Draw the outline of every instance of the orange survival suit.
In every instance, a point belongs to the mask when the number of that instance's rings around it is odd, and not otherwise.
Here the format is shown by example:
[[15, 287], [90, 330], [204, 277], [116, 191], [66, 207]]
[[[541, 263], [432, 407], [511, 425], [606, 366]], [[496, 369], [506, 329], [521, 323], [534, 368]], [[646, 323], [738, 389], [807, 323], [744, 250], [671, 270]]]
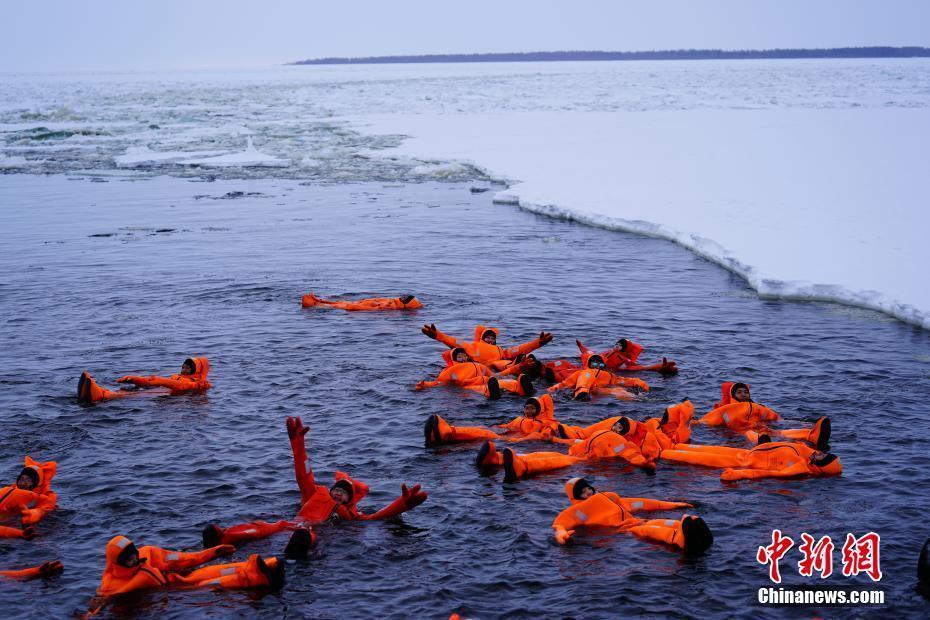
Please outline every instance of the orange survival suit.
[[257, 554], [251, 554], [246, 561], [233, 563], [212, 565], [195, 570], [187, 575], [169, 574], [168, 579], [170, 584], [178, 584], [193, 588], [241, 589], [274, 587], [282, 584], [273, 583], [273, 574], [278, 573], [278, 579], [283, 580], [283, 574], [284, 564], [276, 557], [263, 558]]
[[[454, 385], [468, 390], [477, 392], [485, 396], [490, 396], [488, 385], [492, 380], [497, 382], [499, 389], [520, 395], [528, 395], [531, 384], [527, 385], [528, 379], [506, 380], [498, 379], [494, 372], [488, 366], [474, 361], [462, 362], [455, 362], [453, 356], [458, 351], [465, 351], [464, 347], [456, 347], [442, 355], [447, 364], [434, 381], [420, 381], [413, 388], [418, 391], [445, 384]], [[506, 370], [499, 374], [508, 374]]]
[[[185, 360], [185, 364], [189, 363], [193, 365], [194, 371], [190, 375], [178, 374], [162, 377], [154, 375], [146, 376], [127, 375], [117, 379], [117, 383], [129, 383], [141, 388], [167, 388], [171, 394], [178, 394], [203, 391], [210, 389], [212, 385], [207, 378], [210, 367], [208, 359], [204, 357], [193, 357]], [[89, 403], [118, 398], [136, 394], [130, 391], [113, 391], [100, 387], [87, 372], [83, 372], [79, 380], [78, 389], [78, 400]]]
[[321, 305], [349, 311], [372, 311], [395, 310], [415, 310], [423, 307], [422, 303], [414, 296], [410, 295], [398, 298], [371, 298], [354, 301], [333, 301], [317, 298], [312, 292], [302, 297], [302, 307], [306, 308]]
[[528, 354], [545, 344], [538, 338], [526, 343], [507, 349], [495, 344], [489, 344], [482, 339], [486, 332], [493, 332], [495, 336], [499, 336], [499, 329], [482, 325], [477, 325], [474, 332], [474, 340], [470, 342], [462, 341], [443, 333], [437, 329], [433, 337], [450, 348], [460, 347], [465, 349], [471, 359], [482, 364], [489, 364], [501, 360], [511, 360], [522, 354]]
[[724, 382], [721, 387], [722, 398], [711, 411], [696, 421], [697, 424], [713, 426], [726, 426], [733, 430], [741, 431], [765, 428], [765, 423], [782, 419], [775, 411], [754, 401], [740, 402], [733, 399], [733, 392], [736, 387], [743, 385], [748, 388], [748, 384], [742, 384], [735, 382]]
[[[24, 472], [29, 471], [36, 483], [34, 487], [29, 490], [21, 488], [16, 484], [10, 485], [0, 489], [0, 519], [5, 519], [17, 516], [21, 517], [21, 523], [25, 526], [35, 525], [48, 513], [55, 509], [57, 500], [57, 494], [51, 490], [50, 486], [57, 469], [57, 463], [53, 461], [41, 463], [26, 455], [24, 459]], [[31, 527], [23, 530], [17, 528], [0, 526], [0, 538], [31, 538]]]
[[65, 569], [59, 560], [44, 562], [44, 563], [38, 566], [15, 570], [0, 570], [0, 577], [4, 577], [12, 579], [27, 580], [43, 577], [50, 577], [62, 572]]
[[590, 459], [623, 459], [635, 466], [641, 467], [649, 471], [654, 470], [654, 461], [644, 457], [637, 446], [628, 441], [622, 436], [610, 430], [604, 430], [585, 440], [576, 440], [569, 448], [568, 454], [556, 452], [536, 452], [519, 455], [509, 447], [500, 452], [496, 452], [493, 442], [488, 441], [481, 447], [476, 463], [481, 467], [503, 466], [505, 471], [504, 482], [512, 482], [536, 474], [566, 467]]
[[598, 526], [620, 528], [620, 531], [629, 532], [638, 537], [675, 546], [681, 549], [686, 549], [686, 538], [683, 526], [687, 521], [689, 526], [692, 518], [686, 515], [679, 520], [669, 519], [660, 519], [648, 520], [634, 516], [633, 512], [669, 510], [676, 508], [689, 508], [693, 505], [683, 502], [669, 502], [645, 498], [623, 498], [612, 492], [597, 492], [585, 499], [581, 499], [577, 489], [582, 485], [591, 486], [581, 478], [574, 478], [565, 483], [566, 493], [572, 505], [560, 512], [552, 524], [556, 540], [560, 544], [566, 544], [578, 527]]
[[565, 388], [573, 388], [573, 398], [582, 398], [596, 392], [613, 394], [619, 398], [627, 399], [634, 398], [632, 394], [622, 389], [616, 389], [616, 386], [636, 387], [648, 392], [649, 388], [647, 383], [639, 379], [619, 376], [597, 366], [603, 363], [603, 358], [597, 353], [584, 353], [582, 357], [583, 368], [573, 372], [558, 383], [548, 388], [549, 392]]
[[664, 450], [661, 455], [664, 460], [718, 468], [726, 468], [721, 474], [721, 479], [727, 481], [775, 477], [824, 476], [838, 475], [842, 473], [842, 466], [838, 457], [832, 454], [822, 452], [801, 443], [779, 442], [768, 442], [748, 450], [721, 446], [706, 446], [690, 444], [677, 444], [673, 450]]
[[286, 422], [294, 459], [295, 475], [301, 494], [302, 505], [298, 515], [302, 521], [312, 524], [321, 523], [334, 518], [350, 520], [374, 520], [394, 517], [423, 503], [428, 497], [427, 493], [420, 490], [420, 484], [408, 489], [406, 484], [402, 485], [402, 495], [389, 505], [374, 513], [364, 514], [358, 511], [357, 505], [367, 494], [369, 489], [367, 485], [350, 477], [343, 472], [336, 472], [336, 482], [345, 481], [351, 488], [350, 500], [344, 504], [339, 503], [330, 495], [330, 488], [316, 484], [310, 467], [305, 445], [305, 436], [309, 429], [303, 425], [301, 419], [288, 417]]
[[139, 565], [132, 567], [123, 566], [118, 560], [122, 552], [133, 543], [124, 536], [115, 536], [106, 545], [106, 562], [100, 585], [97, 592], [100, 596], [110, 596], [122, 594], [137, 590], [161, 587], [168, 583], [167, 572], [184, 572], [219, 557], [233, 552], [235, 548], [225, 545], [211, 548], [196, 552], [184, 552], [172, 551], [152, 546], [144, 546], [138, 549]]
[[505, 431], [508, 435], [502, 435], [490, 429], [482, 427], [452, 426], [436, 414], [430, 416], [424, 428], [427, 445], [434, 445], [488, 439], [504, 439], [510, 441], [516, 441], [532, 439], [544, 439], [556, 431], [559, 424], [553, 417], [554, 408], [552, 397], [548, 394], [531, 398], [527, 401], [535, 403], [538, 414], [532, 417], [519, 416], [508, 422], [497, 426]]

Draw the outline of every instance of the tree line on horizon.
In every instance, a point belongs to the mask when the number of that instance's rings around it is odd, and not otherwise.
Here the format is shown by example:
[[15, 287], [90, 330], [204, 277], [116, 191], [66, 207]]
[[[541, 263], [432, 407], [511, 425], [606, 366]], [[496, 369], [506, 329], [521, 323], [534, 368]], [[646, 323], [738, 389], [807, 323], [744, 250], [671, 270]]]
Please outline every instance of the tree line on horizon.
[[732, 59], [806, 59], [829, 58], [899, 58], [930, 57], [930, 48], [914, 46], [904, 47], [872, 46], [870, 47], [816, 48], [798, 48], [759, 50], [692, 49], [620, 52], [616, 51], [561, 51], [539, 52], [405, 55], [361, 57], [332, 57], [302, 60], [287, 64], [300, 65], [349, 64], [443, 63], [492, 62], [588, 61], [611, 60], [683, 60]]

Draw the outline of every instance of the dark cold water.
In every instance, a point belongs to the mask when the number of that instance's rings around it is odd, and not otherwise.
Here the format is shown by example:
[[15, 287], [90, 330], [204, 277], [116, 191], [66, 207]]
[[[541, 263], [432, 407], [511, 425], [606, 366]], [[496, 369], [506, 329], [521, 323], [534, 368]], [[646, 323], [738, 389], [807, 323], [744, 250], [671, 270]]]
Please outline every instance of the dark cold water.
[[[42, 521], [36, 541], [0, 541], [0, 569], [62, 558], [66, 573], [50, 582], [0, 582], [0, 617], [65, 617], [85, 609], [99, 582], [106, 540], [120, 532], [143, 544], [196, 549], [204, 524], [292, 517], [300, 504], [283, 418], [299, 414], [310, 427], [309, 453], [320, 483], [344, 469], [372, 486], [363, 507], [378, 508], [395, 498], [402, 482], [419, 482], [431, 493], [427, 503], [395, 522], [348, 523], [321, 528], [318, 556], [289, 568], [284, 591], [258, 599], [241, 592], [152, 592], [106, 613], [138, 618], [265, 617], [445, 618], [454, 610], [467, 617], [792, 616], [927, 616], [930, 605], [914, 591], [916, 554], [928, 532], [930, 502], [927, 418], [930, 335], [872, 312], [828, 304], [760, 301], [738, 278], [668, 242], [580, 226], [499, 206], [462, 184], [303, 186], [291, 181], [205, 183], [176, 179], [95, 183], [61, 177], [7, 176], [0, 179], [0, 324], [0, 471], [5, 485], [18, 474], [23, 454], [58, 461], [59, 509]], [[647, 344], [646, 360], [666, 352], [683, 369], [678, 377], [644, 376], [654, 387], [644, 402], [556, 400], [557, 418], [582, 424], [623, 412], [642, 419], [687, 396], [703, 414], [717, 398], [721, 380], [737, 378], [753, 384], [753, 397], [800, 423], [830, 414], [845, 473], [836, 479], [721, 483], [717, 471], [661, 463], [655, 477], [612, 464], [580, 466], [509, 485], [473, 469], [476, 444], [425, 450], [421, 430], [427, 415], [438, 412], [457, 423], [491, 424], [515, 417], [522, 404], [514, 397], [491, 403], [447, 389], [416, 393], [410, 386], [437, 373], [441, 347], [418, 332], [424, 322], [434, 322], [450, 334], [470, 335], [477, 321], [505, 327], [502, 344], [528, 340], [544, 328], [557, 336], [540, 357], [575, 354], [575, 337], [601, 347], [624, 335]], [[766, 568], [755, 562], [755, 548], [768, 543], [774, 527], [797, 539], [802, 531], [835, 537], [837, 572], [821, 585], [798, 577], [796, 548], [781, 562], [787, 585], [874, 586], [869, 579], [840, 576], [840, 547], [847, 532], [881, 534], [884, 608], [763, 608], [755, 603], [758, 588], [768, 585]], [[717, 536], [706, 556], [686, 560], [674, 551], [624, 535], [583, 534], [569, 547], [554, 545], [549, 524], [567, 502], [561, 486], [572, 475], [588, 475], [599, 488], [631, 496], [693, 500]], [[185, 356], [208, 355], [214, 389], [201, 396], [141, 397], [83, 407], [73, 399], [78, 374], [86, 368], [106, 386], [123, 373], [176, 372]], [[428, 306], [412, 314], [360, 314], [300, 308], [299, 296], [306, 291], [353, 297], [416, 292]], [[740, 436], [697, 429], [693, 441], [744, 445]], [[237, 554], [281, 552], [287, 535], [248, 545]]]

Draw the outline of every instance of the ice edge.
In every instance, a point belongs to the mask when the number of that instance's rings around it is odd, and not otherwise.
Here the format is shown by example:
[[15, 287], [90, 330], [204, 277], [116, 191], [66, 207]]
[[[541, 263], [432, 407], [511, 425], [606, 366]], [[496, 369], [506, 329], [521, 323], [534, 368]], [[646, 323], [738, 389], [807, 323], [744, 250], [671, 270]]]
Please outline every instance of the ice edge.
[[930, 315], [912, 306], [887, 297], [878, 291], [852, 291], [837, 285], [815, 283], [803, 281], [784, 281], [762, 275], [753, 267], [744, 263], [716, 241], [689, 233], [675, 230], [656, 223], [640, 220], [629, 220], [580, 211], [576, 209], [553, 204], [542, 204], [524, 200], [512, 187], [496, 194], [492, 201], [497, 204], [514, 205], [523, 210], [550, 217], [572, 221], [599, 228], [634, 233], [671, 241], [743, 278], [761, 298], [790, 300], [831, 302], [880, 312], [906, 323], [930, 330]]

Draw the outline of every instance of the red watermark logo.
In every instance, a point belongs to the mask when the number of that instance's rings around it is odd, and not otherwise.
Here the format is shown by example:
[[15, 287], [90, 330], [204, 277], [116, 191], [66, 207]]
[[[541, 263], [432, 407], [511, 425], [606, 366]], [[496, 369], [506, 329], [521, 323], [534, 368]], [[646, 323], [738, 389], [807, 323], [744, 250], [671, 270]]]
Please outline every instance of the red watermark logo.
[[[848, 533], [842, 548], [842, 575], [848, 577], [866, 573], [874, 583], [882, 579], [880, 564], [880, 536], [876, 533], [870, 532], [858, 538], [853, 534]], [[823, 580], [833, 574], [833, 557], [835, 546], [830, 536], [824, 536], [818, 540], [806, 532], [801, 534], [801, 544], [797, 546], [803, 558], [797, 562], [799, 575], [811, 578], [816, 571]], [[756, 558], [758, 563], [769, 566], [769, 579], [775, 583], [781, 583], [780, 561], [795, 545], [795, 541], [775, 528], [769, 545], [758, 547]]]

